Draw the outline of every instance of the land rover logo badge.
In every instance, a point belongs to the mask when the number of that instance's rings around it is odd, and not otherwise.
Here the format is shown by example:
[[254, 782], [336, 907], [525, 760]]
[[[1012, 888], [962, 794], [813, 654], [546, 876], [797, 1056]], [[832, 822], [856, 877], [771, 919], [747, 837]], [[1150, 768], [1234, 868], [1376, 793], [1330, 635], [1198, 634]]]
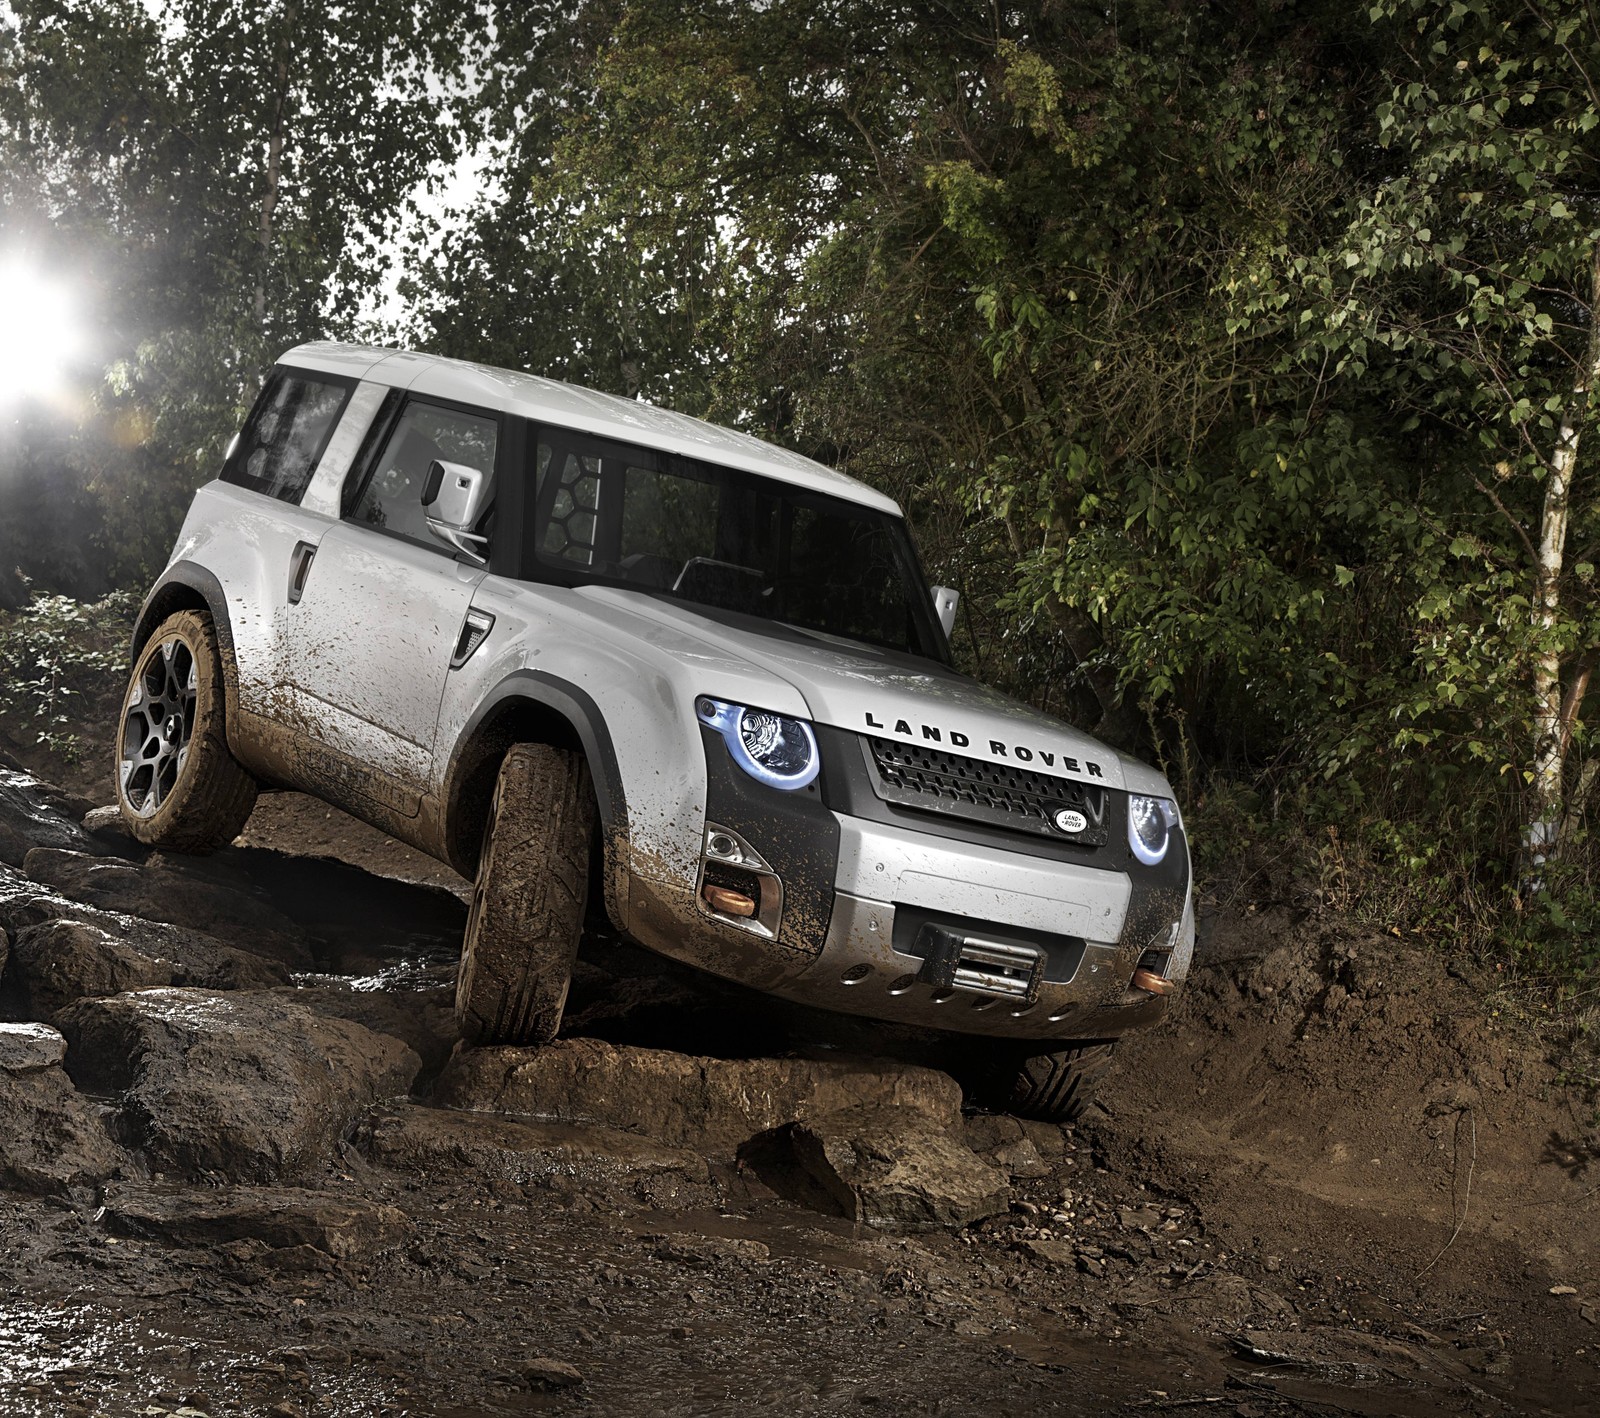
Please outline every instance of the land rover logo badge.
[[1053, 820], [1058, 829], [1065, 833], [1074, 834], [1083, 832], [1088, 826], [1088, 820], [1084, 814], [1076, 810], [1064, 808], [1056, 812]]

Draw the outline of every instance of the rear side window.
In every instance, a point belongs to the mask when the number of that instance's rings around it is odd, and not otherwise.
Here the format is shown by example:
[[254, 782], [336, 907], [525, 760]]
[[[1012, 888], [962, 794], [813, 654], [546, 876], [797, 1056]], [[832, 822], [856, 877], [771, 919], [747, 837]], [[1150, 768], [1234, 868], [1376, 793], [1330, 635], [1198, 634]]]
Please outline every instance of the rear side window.
[[222, 472], [222, 480], [287, 502], [298, 502], [304, 493], [350, 395], [352, 383], [334, 378], [279, 370], [272, 375]]

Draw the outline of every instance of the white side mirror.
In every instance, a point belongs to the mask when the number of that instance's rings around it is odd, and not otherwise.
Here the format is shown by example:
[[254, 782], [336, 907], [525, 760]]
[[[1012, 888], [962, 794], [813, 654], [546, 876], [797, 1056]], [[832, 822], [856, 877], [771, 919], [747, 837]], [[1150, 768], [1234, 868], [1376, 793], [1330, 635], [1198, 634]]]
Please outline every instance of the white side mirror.
[[487, 505], [490, 483], [486, 474], [470, 465], [434, 460], [430, 465], [421, 500], [423, 506], [428, 509], [427, 524], [434, 535], [457, 550], [481, 560], [488, 539], [471, 531]]
[[959, 593], [950, 587], [934, 586], [931, 590], [936, 614], [947, 638], [953, 634], [957, 607], [959, 602]]

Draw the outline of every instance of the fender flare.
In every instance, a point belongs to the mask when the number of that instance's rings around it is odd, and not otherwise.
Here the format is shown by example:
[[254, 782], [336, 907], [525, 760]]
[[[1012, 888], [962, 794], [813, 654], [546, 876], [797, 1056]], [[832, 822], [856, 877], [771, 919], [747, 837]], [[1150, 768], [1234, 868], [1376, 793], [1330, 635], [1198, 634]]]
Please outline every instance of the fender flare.
[[174, 587], [183, 587], [204, 602], [212, 621], [222, 663], [225, 697], [225, 720], [231, 737], [238, 720], [238, 676], [234, 640], [226, 595], [220, 582], [212, 572], [194, 562], [181, 560], [168, 566], [144, 598], [134, 624], [129, 646], [129, 669], [130, 673], [145, 642], [160, 622], [166, 618], [175, 599], [170, 593]]
[[620, 767], [609, 728], [600, 707], [586, 691], [571, 682], [543, 672], [523, 669], [504, 677], [484, 696], [464, 727], [453, 750], [446, 780], [453, 800], [464, 749], [473, 742], [486, 720], [513, 700], [526, 700], [558, 714], [573, 726], [590, 767], [602, 826], [607, 835], [627, 832], [627, 808]]

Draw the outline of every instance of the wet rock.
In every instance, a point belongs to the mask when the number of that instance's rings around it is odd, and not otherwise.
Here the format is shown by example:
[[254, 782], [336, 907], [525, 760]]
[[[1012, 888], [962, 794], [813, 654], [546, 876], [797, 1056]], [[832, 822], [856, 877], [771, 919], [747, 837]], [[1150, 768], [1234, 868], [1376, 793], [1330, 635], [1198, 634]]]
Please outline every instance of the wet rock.
[[754, 1140], [740, 1153], [765, 1184], [794, 1202], [870, 1225], [915, 1229], [962, 1227], [1007, 1210], [1011, 1196], [1006, 1178], [922, 1114], [902, 1107], [857, 1108], [786, 1125]]
[[1066, 1153], [1066, 1139], [1062, 1127], [1049, 1123], [1027, 1119], [1019, 1121], [1023, 1132], [1041, 1157], [1047, 1161], [1055, 1161]]
[[770, 1258], [770, 1250], [765, 1244], [749, 1239], [681, 1234], [660, 1237], [656, 1242], [655, 1253], [658, 1258], [691, 1267], [709, 1267], [732, 1264], [745, 1265], [766, 1263]]
[[[126, 1160], [113, 1141], [103, 1121], [101, 1109], [74, 1089], [71, 1080], [59, 1064], [0, 1070], [0, 1184], [27, 1191], [57, 1193], [74, 1186], [97, 1183], [116, 1173]], [[37, 1043], [17, 1042], [8, 1047], [22, 1055], [56, 1049], [47, 1037], [41, 1036]], [[9, 1025], [6, 1030], [34, 1027]]]
[[989, 1155], [994, 1164], [1014, 1179], [1034, 1179], [1048, 1175], [1051, 1170], [1040, 1156], [1032, 1141], [1024, 1136], [1015, 1141], [995, 1149]]
[[573, 1387], [583, 1383], [583, 1376], [577, 1368], [567, 1362], [541, 1357], [533, 1360], [522, 1368], [522, 1376], [531, 1387], [541, 1390], [553, 1390]]
[[594, 1125], [523, 1121], [414, 1105], [402, 1105], [372, 1110], [357, 1133], [357, 1143], [372, 1161], [395, 1170], [451, 1176], [464, 1172], [521, 1184], [557, 1175], [582, 1183], [618, 1180], [638, 1174], [676, 1172], [702, 1182], [710, 1175], [706, 1161], [696, 1153], [665, 1147], [634, 1134]]
[[156, 854], [142, 866], [128, 861], [90, 856], [80, 852], [38, 847], [28, 853], [23, 864], [27, 877], [75, 900], [107, 910], [197, 930], [300, 969], [312, 963], [308, 947], [296, 924], [255, 892], [204, 878], [193, 868]]
[[417, 1053], [428, 1071], [438, 1070], [448, 1058], [459, 1037], [453, 1006], [453, 989], [403, 991], [359, 989], [330, 985], [309, 987], [289, 987], [279, 992], [291, 1001], [324, 1017], [348, 1019], [373, 1031], [400, 1039]]
[[[0, 863], [0, 925], [14, 938], [26, 928], [55, 920], [67, 920], [97, 927], [105, 934], [144, 955], [201, 969], [226, 960], [238, 960], [240, 987], [246, 987], [256, 957], [203, 932], [85, 904], [37, 882], [13, 868]], [[275, 963], [270, 966], [270, 984], [287, 978], [287, 970]], [[230, 988], [229, 978], [218, 970], [218, 984]]]
[[97, 847], [71, 815], [75, 800], [26, 773], [0, 767], [0, 862], [20, 867], [31, 849], [40, 846], [92, 853]]
[[66, 1057], [66, 1040], [57, 1030], [39, 1023], [0, 1023], [0, 1073], [22, 1074], [59, 1066]]
[[184, 985], [224, 989], [266, 988], [287, 982], [289, 972], [279, 962], [231, 948], [196, 932], [176, 932], [164, 943], [174, 954], [151, 953], [151, 941], [143, 949], [98, 925], [58, 918], [19, 930], [12, 952], [12, 974], [23, 1013], [47, 1020], [76, 999], [106, 996], [155, 986]]
[[1070, 1268], [1075, 1266], [1080, 1258], [1074, 1245], [1070, 1241], [1032, 1239], [1018, 1242], [1015, 1248], [1035, 1261]]
[[962, 1118], [961, 1138], [972, 1151], [985, 1154], [1020, 1140], [1025, 1136], [1019, 1119], [1003, 1114], [977, 1114]]
[[406, 1214], [393, 1206], [306, 1189], [230, 1187], [210, 1190], [166, 1188], [119, 1189], [105, 1200], [105, 1223], [112, 1233], [196, 1246], [220, 1245], [243, 1240], [258, 1240], [274, 1250], [291, 1251], [306, 1247], [341, 1261], [365, 1261], [405, 1243], [416, 1231]]
[[124, 1137], [162, 1171], [245, 1182], [271, 1182], [301, 1177], [323, 1161], [354, 1118], [375, 1102], [405, 1093], [420, 1069], [420, 1058], [402, 1042], [349, 1021], [321, 1017], [272, 992], [219, 993], [192, 989], [161, 988], [74, 1003], [55, 1017], [69, 1044], [68, 1070], [83, 1089], [119, 1096], [118, 1123]]
[[450, 1108], [502, 1112], [574, 1122], [591, 1122], [646, 1134], [669, 1145], [690, 1147], [712, 1156], [731, 1156], [746, 1139], [786, 1123], [863, 1106], [900, 1109], [923, 1118], [932, 1128], [953, 1129], [959, 1124], [961, 1091], [952, 1078], [933, 1070], [884, 1060], [719, 1059], [614, 1045], [591, 1039], [569, 1039], [535, 1050], [505, 1048], [468, 1050], [454, 1058], [436, 1084], [435, 1100]]

